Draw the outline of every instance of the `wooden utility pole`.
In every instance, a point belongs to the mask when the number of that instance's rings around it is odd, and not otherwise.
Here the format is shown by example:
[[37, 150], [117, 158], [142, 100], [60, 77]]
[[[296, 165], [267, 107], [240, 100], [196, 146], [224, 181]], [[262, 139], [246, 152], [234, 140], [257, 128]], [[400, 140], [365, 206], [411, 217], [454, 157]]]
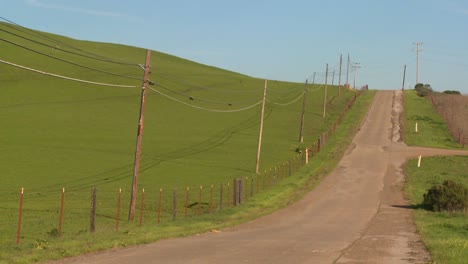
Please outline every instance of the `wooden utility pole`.
[[146, 95], [147, 87], [149, 80], [150, 64], [151, 50], [146, 50], [146, 56], [144, 72], [144, 77], [141, 94], [140, 111], [139, 116], [139, 120], [137, 134], [136, 150], [135, 151], [134, 167], [132, 185], [130, 204], [128, 220], [133, 220], [134, 218], [138, 186], [138, 175], [140, 162], [141, 150], [144, 117], [145, 103], [145, 99]]
[[315, 80], [316, 72], [314, 72], [313, 77], [312, 85], [313, 84], [315, 84]]
[[357, 69], [360, 68], [360, 63], [356, 63], [358, 62], [354, 63], [353, 62], [354, 74], [354, 82], [353, 87], [356, 92], [356, 83]]
[[402, 87], [402, 92], [404, 89], [405, 83], [406, 69], [406, 63], [404, 66], [403, 78]]
[[261, 149], [262, 137], [263, 130], [264, 116], [265, 105], [266, 101], [267, 85], [267, 80], [265, 80], [264, 90], [263, 97], [262, 107], [261, 114], [260, 126], [259, 137], [257, 154], [256, 163], [256, 174], [259, 174], [259, 166]]
[[348, 79], [349, 75], [350, 60], [350, 56], [348, 52], [347, 68], [346, 79], [346, 83], [349, 87], [349, 77]]
[[304, 88], [303, 97], [303, 104], [301, 118], [300, 134], [299, 139], [300, 143], [304, 142], [303, 141], [303, 132], [304, 126], [305, 110], [306, 106], [307, 92], [307, 85], [308, 81], [306, 80]]
[[342, 66], [342, 54], [340, 54], [340, 60], [339, 73], [338, 92], [338, 96], [340, 96], [341, 88], [341, 82]]
[[327, 88], [328, 72], [328, 64], [326, 64], [326, 70], [325, 87], [324, 97], [323, 108], [323, 118], [325, 118], [326, 114], [327, 95]]
[[419, 54], [422, 50], [421, 51], [420, 46], [424, 43], [420, 42], [417, 42], [415, 43], [416, 47], [416, 84], [420, 83], [419, 82]]
[[332, 82], [331, 84], [333, 87], [334, 83], [335, 71], [333, 71], [332, 78]]

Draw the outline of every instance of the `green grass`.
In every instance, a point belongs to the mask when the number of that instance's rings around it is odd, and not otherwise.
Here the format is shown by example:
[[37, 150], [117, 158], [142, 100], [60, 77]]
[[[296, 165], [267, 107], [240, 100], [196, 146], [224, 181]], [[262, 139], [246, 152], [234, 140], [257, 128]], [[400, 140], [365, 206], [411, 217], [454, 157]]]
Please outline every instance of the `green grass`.
[[[104, 87], [62, 80], [0, 64], [0, 82], [2, 93], [0, 97], [0, 145], [0, 169], [2, 184], [0, 192], [0, 262], [29, 262], [63, 257], [101, 249], [153, 241], [164, 237], [179, 236], [234, 224], [272, 211], [285, 205], [281, 201], [295, 193], [296, 188], [309, 179], [310, 173], [331, 168], [334, 161], [323, 155], [339, 156], [341, 152], [327, 147], [298, 178], [289, 180], [272, 191], [259, 193], [240, 210], [227, 209], [215, 214], [196, 216], [197, 206], [189, 210], [187, 219], [182, 220], [186, 187], [190, 187], [189, 203], [197, 202], [199, 186], [203, 185], [203, 203], [208, 203], [210, 186], [214, 185], [214, 202], [217, 202], [220, 184], [227, 190], [226, 183], [237, 177], [251, 177], [254, 173], [260, 116], [260, 106], [233, 113], [219, 113], [192, 108], [150, 91], [147, 99], [139, 189], [145, 188], [146, 209], [143, 227], [135, 228], [139, 223], [122, 221], [120, 232], [114, 232], [117, 197], [117, 189], [122, 188], [122, 218], [126, 218], [129, 201], [140, 93], [140, 89]], [[329, 86], [327, 118], [322, 119], [322, 105], [324, 90], [319, 84], [308, 87], [313, 91], [308, 93], [303, 145], [298, 143], [302, 99], [285, 106], [303, 93], [304, 84], [269, 80], [261, 162], [262, 175], [272, 175], [269, 170], [297, 157], [296, 147], [313, 145], [319, 134], [327, 130], [354, 94], [344, 89], [339, 98], [337, 86]], [[178, 100], [202, 108], [224, 110], [245, 108], [260, 101], [263, 91], [264, 80], [212, 67], [153, 51], [151, 80], [173, 91], [157, 86], [153, 87]], [[67, 64], [0, 42], [1, 59], [52, 73], [106, 83], [141, 85], [141, 81], [107, 75]], [[123, 66], [76, 56], [53, 48], [43, 46], [0, 31], [1, 37], [47, 54], [108, 71], [142, 78], [142, 70], [138, 67]], [[120, 60], [143, 63], [145, 53], [143, 49], [119, 45], [75, 40], [64, 37], [47, 34], [49, 36], [82, 49]], [[98, 193], [97, 234], [88, 234], [90, 187], [97, 187]], [[15, 245], [19, 192], [21, 187], [25, 187], [24, 211], [20, 245]], [[63, 232], [61, 237], [53, 236], [58, 224], [58, 215], [62, 187], [66, 188]], [[160, 188], [163, 188], [161, 226], [155, 226], [155, 210]], [[172, 191], [176, 187], [178, 196], [178, 221], [171, 222]], [[42, 42], [48, 42], [41, 37], [18, 31], [0, 22], [0, 28]], [[354, 114], [354, 118], [360, 117], [373, 93], [367, 93], [359, 101], [361, 112]], [[349, 132], [339, 132], [330, 142], [338, 139], [341, 143], [349, 138]], [[272, 180], [255, 177], [256, 182]], [[283, 165], [278, 175], [286, 175]], [[355, 127], [349, 119], [346, 126]]]
[[[441, 116], [437, 112], [432, 105], [429, 99], [417, 96], [416, 91], [414, 90], [405, 90], [404, 95], [405, 120], [404, 139], [405, 143], [411, 146], [419, 146], [441, 148], [462, 148], [456, 140], [450, 133], [447, 125]], [[418, 132], [415, 132], [416, 122], [418, 125]]]
[[180, 216], [179, 220], [164, 222], [159, 225], [152, 223], [138, 227], [136, 223], [123, 222], [119, 232], [115, 232], [108, 226], [99, 226], [97, 234], [89, 234], [89, 232], [67, 233], [60, 237], [52, 236], [45, 236], [40, 239], [31, 240], [18, 246], [7, 245], [3, 258], [11, 262], [23, 263], [67, 257], [100, 250], [153, 242], [165, 238], [191, 235], [220, 229], [247, 221], [270, 213], [288, 205], [299, 199], [318, 184], [335, 166], [349, 145], [360, 124], [375, 93], [374, 91], [369, 91], [361, 96], [322, 151], [312, 158], [309, 164], [290, 177], [284, 178], [276, 184], [248, 199], [242, 206], [235, 208], [227, 208], [214, 214], [206, 214], [199, 216], [194, 216], [184, 219]]
[[[414, 209], [414, 216], [417, 227], [424, 243], [431, 253], [435, 263], [465, 263], [468, 258], [468, 218], [466, 214], [455, 214], [429, 211], [422, 208]], [[423, 194], [431, 187], [436, 184], [439, 184], [448, 179], [456, 181], [468, 186], [468, 179], [467, 175], [468, 167], [468, 157], [432, 157], [424, 159], [422, 166], [417, 169], [417, 160], [410, 160], [404, 165], [404, 170], [406, 177], [405, 193], [413, 206], [420, 207], [423, 199]]]

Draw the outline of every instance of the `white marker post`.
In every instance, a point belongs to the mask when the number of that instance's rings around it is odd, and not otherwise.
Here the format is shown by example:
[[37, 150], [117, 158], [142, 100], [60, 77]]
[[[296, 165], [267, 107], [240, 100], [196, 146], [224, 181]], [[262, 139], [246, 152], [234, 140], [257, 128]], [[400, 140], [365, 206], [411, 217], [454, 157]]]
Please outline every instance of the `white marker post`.
[[418, 130], [418, 124], [416, 121], [415, 126], [415, 131], [417, 134]]
[[305, 150], [305, 163], [308, 164], [309, 162], [309, 152], [307, 147]]
[[422, 156], [420, 155], [419, 154], [418, 163], [417, 167], [419, 168], [421, 166], [421, 162]]

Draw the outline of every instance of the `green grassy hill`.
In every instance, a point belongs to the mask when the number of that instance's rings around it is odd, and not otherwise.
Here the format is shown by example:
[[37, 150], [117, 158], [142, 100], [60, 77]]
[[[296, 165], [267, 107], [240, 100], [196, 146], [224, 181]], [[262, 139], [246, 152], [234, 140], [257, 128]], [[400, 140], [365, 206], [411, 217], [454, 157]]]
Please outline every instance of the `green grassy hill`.
[[[98, 187], [100, 230], [112, 230], [114, 221], [116, 193], [122, 187], [122, 218], [126, 214], [132, 177], [141, 89], [137, 88], [122, 88], [83, 83], [47, 76], [0, 62], [0, 179], [0, 254], [15, 255], [12, 250], [31, 250], [40, 255], [36, 250], [43, 247], [56, 227], [62, 186], [66, 188], [65, 212], [63, 234], [70, 239], [86, 231], [89, 224], [89, 191], [91, 187]], [[230, 182], [235, 177], [249, 177], [254, 175], [260, 117], [264, 80], [200, 64], [152, 50], [150, 79], [156, 84], [150, 87], [164, 94], [149, 90], [147, 97], [139, 187], [147, 190], [147, 200], [154, 206], [159, 189], [169, 190]], [[30, 30], [0, 22], [0, 60], [51, 73], [89, 81], [141, 87], [144, 72], [137, 64], [144, 64], [146, 50], [136, 47], [76, 40], [60, 36]], [[327, 130], [354, 94], [343, 89], [340, 97], [336, 86], [328, 86], [327, 117], [322, 119], [324, 86], [319, 84], [308, 86], [303, 145], [298, 143], [304, 84], [269, 80], [268, 86], [262, 154], [260, 166], [262, 172], [296, 156], [296, 148], [313, 145], [320, 133]], [[12, 248], [17, 226], [19, 190], [25, 187], [22, 241], [20, 248]], [[171, 196], [167, 191], [167, 205]]]
[[[15, 192], [21, 187], [42, 192], [65, 186], [71, 189], [105, 185], [115, 188], [129, 186], [132, 171], [139, 104], [140, 89], [109, 87], [80, 83], [42, 75], [0, 63], [0, 79], [2, 95], [0, 101], [2, 128], [0, 138], [2, 147], [0, 167], [4, 184], [0, 188], [7, 192]], [[254, 171], [260, 115], [260, 105], [244, 111], [229, 113], [222, 113], [196, 109], [167, 98], [153, 91], [148, 92], [143, 140], [141, 185], [183, 185], [198, 184], [209, 181], [214, 182], [250, 174]], [[199, 64], [165, 54], [153, 51], [151, 60], [152, 70], [150, 80], [173, 91], [155, 85], [154, 88], [175, 99], [202, 108], [214, 110], [233, 110], [248, 107], [260, 101], [265, 81], [239, 74]], [[36, 43], [43, 43], [88, 56], [94, 56], [61, 44], [46, 41], [51, 38], [83, 50], [120, 61], [144, 64], [145, 50], [120, 45], [79, 41], [59, 36], [34, 32], [1, 23], [0, 37], [7, 40], [48, 55], [106, 71], [141, 79], [144, 71], [136, 66], [122, 65], [79, 56]], [[270, 81], [267, 98], [271, 101], [267, 104], [261, 167], [265, 169], [290, 158], [298, 144], [298, 139], [302, 99], [285, 107], [271, 102], [286, 103], [300, 96], [304, 88], [304, 84]], [[142, 81], [110, 75], [79, 67], [38, 54], [4, 41], [0, 41], [1, 59], [7, 61], [56, 74], [99, 82], [140, 86]], [[306, 116], [305, 139], [307, 144], [311, 144], [319, 133], [324, 130], [351, 95], [349, 92], [333, 100], [329, 108], [331, 113], [325, 122], [320, 115], [323, 97], [323, 88], [308, 93], [308, 106]], [[334, 87], [329, 89], [329, 98], [336, 96], [338, 90]]]

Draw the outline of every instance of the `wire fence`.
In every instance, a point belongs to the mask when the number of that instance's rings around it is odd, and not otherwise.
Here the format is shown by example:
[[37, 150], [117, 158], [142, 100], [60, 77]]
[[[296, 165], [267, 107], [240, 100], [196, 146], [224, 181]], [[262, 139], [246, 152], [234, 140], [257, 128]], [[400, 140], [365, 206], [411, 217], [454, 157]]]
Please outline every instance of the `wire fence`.
[[139, 190], [136, 212], [133, 220], [128, 222], [127, 211], [130, 200], [130, 190], [120, 189], [112, 191], [93, 188], [89, 190], [76, 190], [58, 189], [55, 195], [42, 195], [36, 190], [33, 194], [23, 189], [19, 192], [9, 192], [3, 198], [7, 201], [18, 201], [18, 207], [6, 206], [0, 206], [0, 244], [6, 244], [19, 243], [24, 240], [34, 241], [36, 249], [42, 247], [40, 238], [48, 235], [58, 236], [64, 233], [69, 234], [76, 234], [92, 232], [114, 232], [131, 226], [156, 225], [177, 221], [188, 221], [202, 215], [213, 214], [229, 208], [238, 206], [252, 197], [274, 186], [287, 177], [293, 175], [317, 155], [332, 136], [348, 111], [361, 93], [361, 90], [351, 99], [328, 130], [318, 136], [317, 141], [310, 146], [303, 150], [299, 150], [291, 159], [253, 176], [233, 179], [228, 182], [209, 185], [181, 186], [174, 188], [151, 187]]

